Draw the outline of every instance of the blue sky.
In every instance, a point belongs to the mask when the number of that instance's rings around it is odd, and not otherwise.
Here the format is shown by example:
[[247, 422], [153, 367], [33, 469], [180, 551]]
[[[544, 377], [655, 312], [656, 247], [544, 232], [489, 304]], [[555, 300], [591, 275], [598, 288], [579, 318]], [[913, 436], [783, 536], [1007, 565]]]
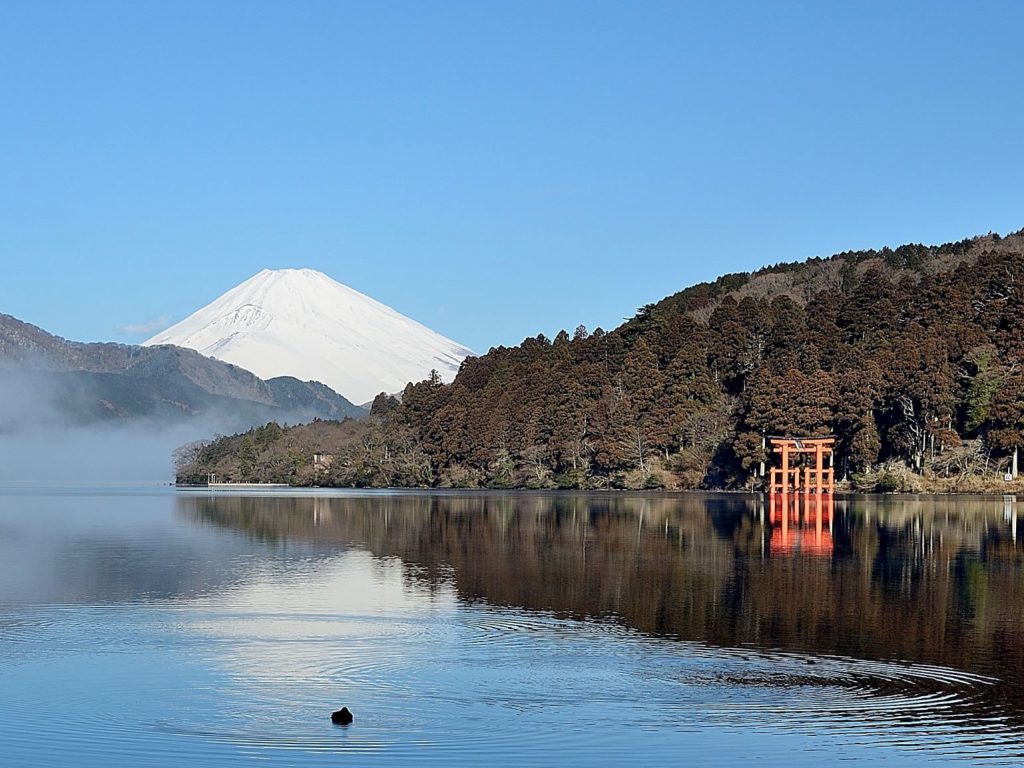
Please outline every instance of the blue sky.
[[1024, 227], [1024, 74], [1019, 41], [1024, 3], [757, 2], [753, 3], [558, 2], [27, 2], [0, 6], [0, 310], [75, 339], [137, 341], [147, 336], [138, 327], [179, 319], [264, 267], [313, 266], [479, 351], [577, 325], [613, 327], [643, 304], [722, 273], [854, 248], [949, 240]]

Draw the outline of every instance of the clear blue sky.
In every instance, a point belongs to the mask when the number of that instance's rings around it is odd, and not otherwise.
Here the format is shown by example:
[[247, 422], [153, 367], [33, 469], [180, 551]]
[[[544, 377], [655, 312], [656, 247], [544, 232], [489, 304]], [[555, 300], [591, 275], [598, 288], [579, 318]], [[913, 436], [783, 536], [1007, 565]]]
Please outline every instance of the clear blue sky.
[[849, 249], [913, 241], [938, 242], [1024, 227], [1024, 69], [1020, 42], [1024, 3], [809, 2], [805, 3], [497, 2], [52, 2], [23, 0], [0, 7], [0, 310], [75, 339], [137, 341], [148, 335], [124, 328], [181, 318], [263, 267], [315, 267], [478, 350], [578, 325], [614, 327], [639, 306], [717, 274]]

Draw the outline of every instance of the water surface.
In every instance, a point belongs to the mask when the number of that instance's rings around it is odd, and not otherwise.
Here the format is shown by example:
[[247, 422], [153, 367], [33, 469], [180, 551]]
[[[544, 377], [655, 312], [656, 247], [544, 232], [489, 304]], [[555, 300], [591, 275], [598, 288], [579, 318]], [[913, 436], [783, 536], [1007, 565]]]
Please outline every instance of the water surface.
[[[158, 492], [18, 492], [0, 494], [0, 764], [16, 766], [261, 764], [276, 765], [510, 764], [515, 765], [732, 764], [817, 765], [839, 758], [854, 764], [1021, 764], [1024, 760], [1024, 581], [1015, 500], [1008, 498], [841, 498], [833, 505], [776, 505], [754, 496], [434, 493], [325, 493], [252, 495]], [[328, 713], [344, 704], [356, 714], [351, 728], [332, 726]]]

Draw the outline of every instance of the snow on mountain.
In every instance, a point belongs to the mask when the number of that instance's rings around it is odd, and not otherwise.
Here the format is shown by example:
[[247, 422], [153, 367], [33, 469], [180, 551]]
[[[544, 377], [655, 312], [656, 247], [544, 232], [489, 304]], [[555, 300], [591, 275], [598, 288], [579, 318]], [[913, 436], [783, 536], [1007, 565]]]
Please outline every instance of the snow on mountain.
[[265, 378], [285, 375], [324, 383], [357, 404], [370, 400], [380, 392], [397, 393], [410, 381], [421, 381], [435, 368], [446, 382], [453, 379], [463, 359], [472, 354], [471, 350], [435, 332], [371, 298], [310, 269], [265, 269], [177, 324], [144, 342], [144, 346], [172, 344], [197, 350], [206, 355], [235, 364]]

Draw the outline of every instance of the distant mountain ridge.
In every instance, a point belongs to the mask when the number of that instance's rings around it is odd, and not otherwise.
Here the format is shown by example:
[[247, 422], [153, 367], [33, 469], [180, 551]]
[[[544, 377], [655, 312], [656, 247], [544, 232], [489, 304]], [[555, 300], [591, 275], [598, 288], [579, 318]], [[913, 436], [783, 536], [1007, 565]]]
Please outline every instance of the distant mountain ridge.
[[[207, 357], [193, 350], [168, 345], [147, 347], [110, 343], [87, 343], [68, 341], [11, 316], [0, 314], [0, 367], [4, 382], [17, 387], [22, 399], [44, 392], [48, 401], [48, 418], [77, 423], [143, 418], [162, 421], [206, 417], [239, 427], [274, 420], [302, 421], [315, 418], [334, 419], [363, 416], [366, 411], [319, 382], [303, 382], [291, 377], [280, 377], [265, 381], [243, 368]], [[33, 413], [31, 406], [20, 412], [9, 408], [6, 420], [27, 423], [43, 413]]]
[[368, 402], [381, 392], [401, 392], [407, 383], [422, 381], [435, 369], [443, 382], [452, 380], [471, 351], [387, 306], [312, 269], [265, 269], [165, 331], [144, 342], [144, 346], [171, 344], [196, 350], [206, 355], [241, 366], [263, 377], [288, 375], [322, 382], [357, 403]]

